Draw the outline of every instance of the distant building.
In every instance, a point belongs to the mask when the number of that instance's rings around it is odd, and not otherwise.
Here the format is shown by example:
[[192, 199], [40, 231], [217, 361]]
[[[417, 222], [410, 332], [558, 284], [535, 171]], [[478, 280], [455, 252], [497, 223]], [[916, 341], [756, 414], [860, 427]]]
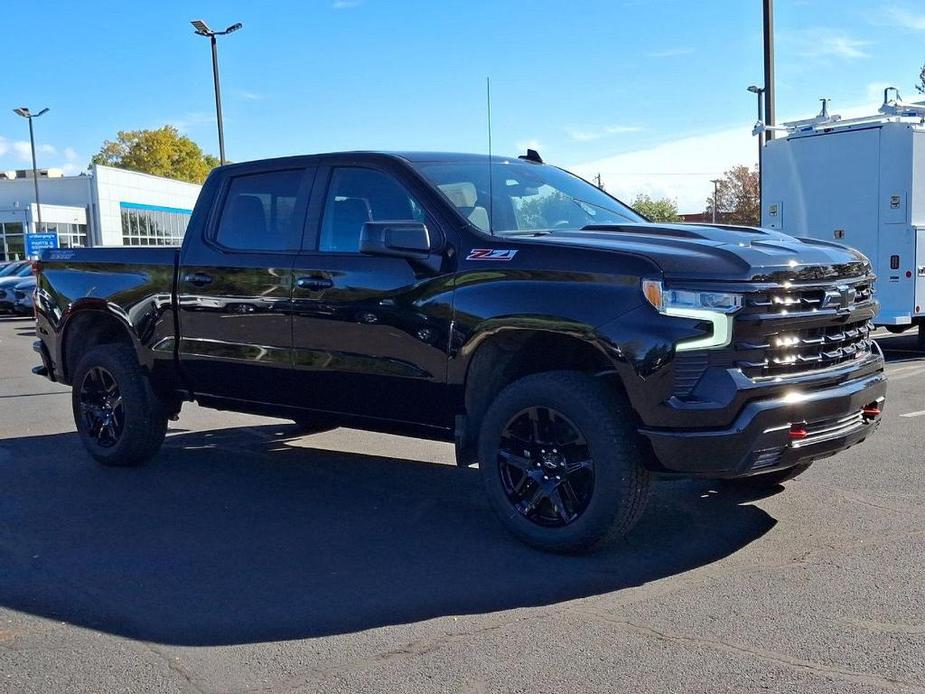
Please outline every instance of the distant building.
[[32, 170], [0, 172], [0, 259], [12, 260], [25, 257], [25, 235], [30, 233], [57, 232], [59, 247], [177, 245], [181, 242], [201, 186], [180, 181], [106, 166], [92, 165], [89, 172], [75, 176], [64, 176], [54, 169], [38, 171], [42, 224], [39, 228]]

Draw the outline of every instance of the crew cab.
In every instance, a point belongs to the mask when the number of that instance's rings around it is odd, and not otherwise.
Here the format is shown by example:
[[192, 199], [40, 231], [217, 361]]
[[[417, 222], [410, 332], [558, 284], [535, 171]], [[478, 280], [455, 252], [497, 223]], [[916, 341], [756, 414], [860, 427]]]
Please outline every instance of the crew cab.
[[44, 251], [34, 300], [42, 364], [34, 371], [72, 387], [73, 416], [89, 455], [104, 465], [138, 465], [154, 457], [183, 402], [292, 419], [307, 433], [342, 426], [455, 442], [459, 465], [478, 464], [491, 505], [506, 528], [529, 544], [551, 551], [577, 552], [599, 547], [626, 534], [642, 513], [652, 479], [663, 477], [720, 478], [754, 486], [776, 486], [818, 461], [863, 441], [879, 424], [886, 388], [882, 357], [869, 332], [878, 305], [869, 261], [842, 245], [755, 228], [654, 224], [595, 186], [528, 153], [521, 157], [428, 153], [351, 152], [228, 164], [210, 173], [193, 213], [181, 247], [65, 249]]

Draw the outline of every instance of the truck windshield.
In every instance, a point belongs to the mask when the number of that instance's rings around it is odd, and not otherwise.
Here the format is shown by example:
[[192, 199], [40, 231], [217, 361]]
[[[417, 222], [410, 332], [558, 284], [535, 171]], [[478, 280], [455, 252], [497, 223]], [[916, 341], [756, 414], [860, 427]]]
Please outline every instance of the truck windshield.
[[494, 233], [521, 232], [561, 229], [577, 229], [594, 224], [644, 223], [644, 219], [627, 206], [586, 181], [555, 167], [515, 159], [507, 160], [494, 158], [490, 174], [487, 161], [444, 162], [417, 162], [415, 168], [443, 193], [462, 215], [481, 230]]

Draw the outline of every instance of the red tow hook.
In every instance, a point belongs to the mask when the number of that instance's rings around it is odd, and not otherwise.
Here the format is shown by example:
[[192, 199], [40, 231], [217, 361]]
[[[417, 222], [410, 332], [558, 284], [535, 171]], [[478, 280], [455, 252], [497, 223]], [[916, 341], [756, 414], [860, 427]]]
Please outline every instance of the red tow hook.
[[809, 435], [805, 428], [803, 424], [792, 424], [789, 432], [789, 436], [791, 440], [800, 440], [804, 439]]
[[881, 410], [879, 406], [875, 404], [870, 405], [866, 406], [862, 409], [862, 414], [865, 419], [869, 420], [877, 418], [881, 415]]

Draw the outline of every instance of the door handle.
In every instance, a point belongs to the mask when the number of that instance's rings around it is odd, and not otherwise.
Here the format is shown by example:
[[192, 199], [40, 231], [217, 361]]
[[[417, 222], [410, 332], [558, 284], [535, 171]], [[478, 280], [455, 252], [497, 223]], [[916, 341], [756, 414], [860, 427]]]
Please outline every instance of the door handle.
[[301, 289], [304, 289], [318, 291], [333, 287], [333, 282], [331, 279], [323, 277], [301, 277], [296, 280], [296, 286]]
[[212, 276], [205, 273], [199, 272], [185, 275], [184, 280], [189, 283], [197, 287], [202, 287], [212, 283]]

